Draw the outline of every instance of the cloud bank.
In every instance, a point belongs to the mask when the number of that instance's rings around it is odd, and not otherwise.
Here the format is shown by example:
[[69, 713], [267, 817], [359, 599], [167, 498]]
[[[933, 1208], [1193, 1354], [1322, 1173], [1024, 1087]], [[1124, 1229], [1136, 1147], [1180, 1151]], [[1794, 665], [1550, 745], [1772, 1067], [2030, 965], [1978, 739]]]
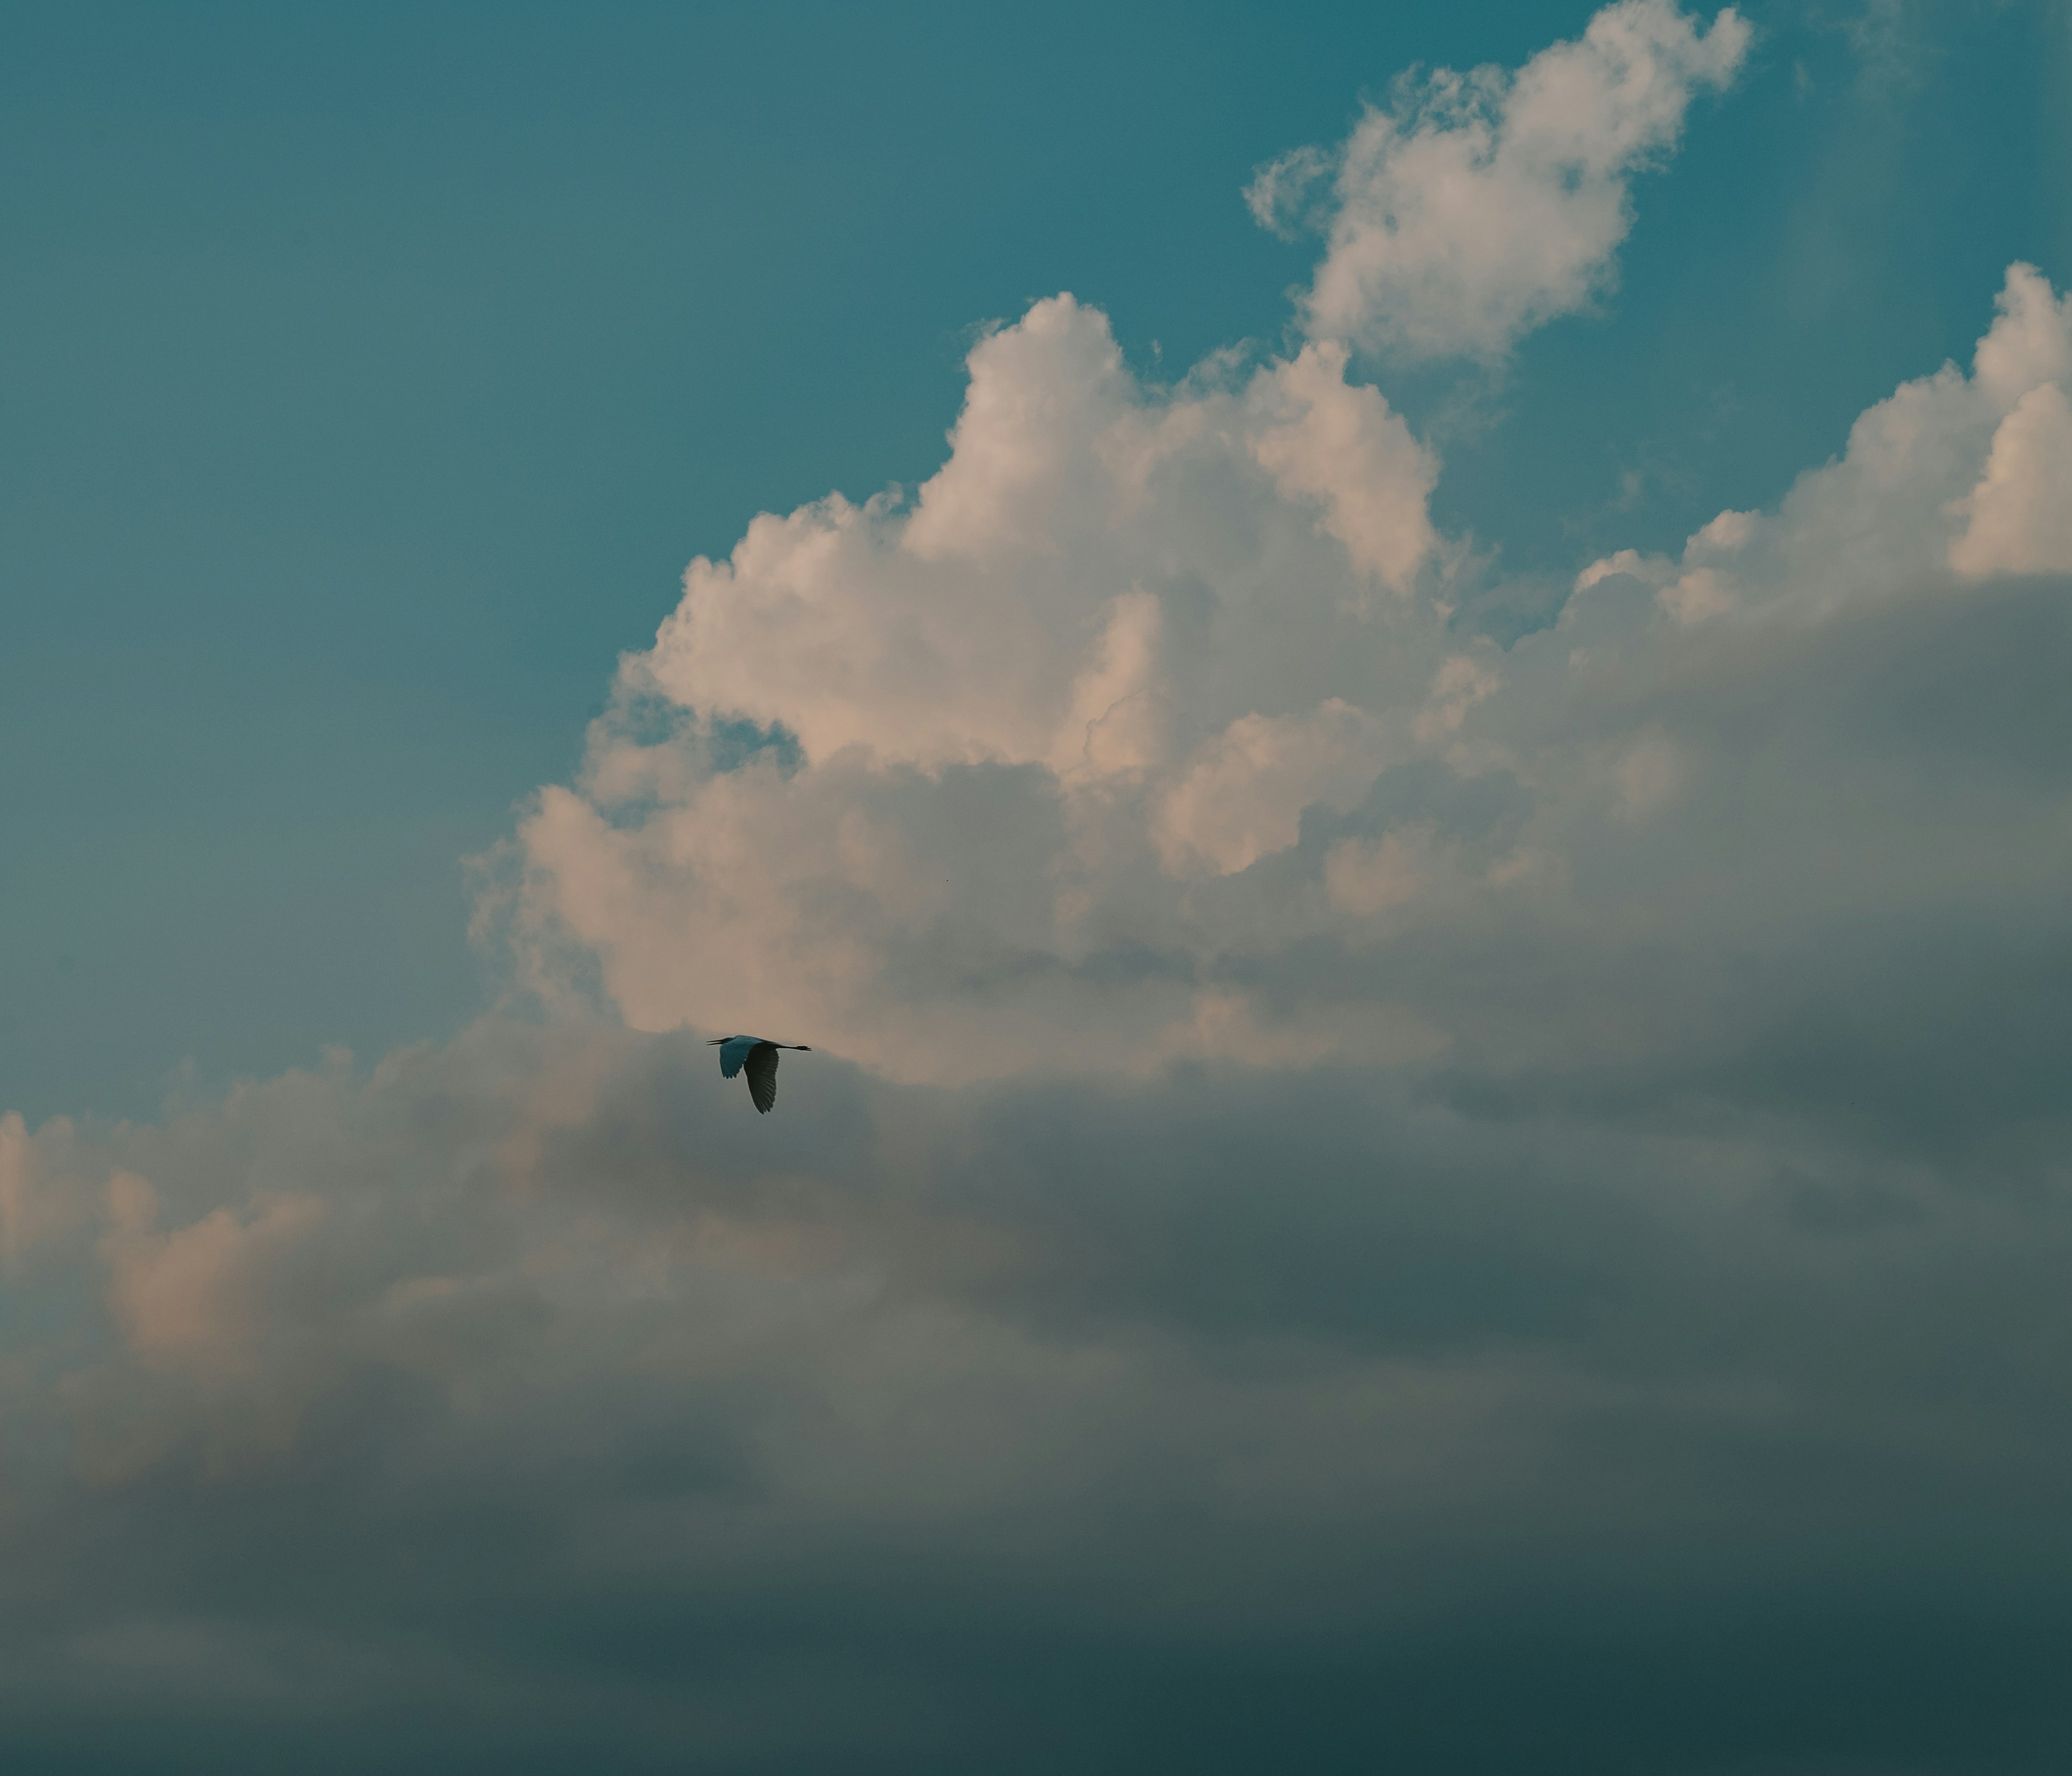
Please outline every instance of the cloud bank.
[[[1326, 259], [1287, 356], [1229, 354], [1164, 387], [1132, 372], [1098, 309], [1059, 295], [978, 341], [946, 465], [919, 488], [758, 517], [726, 561], [695, 561], [652, 648], [625, 660], [577, 783], [543, 789], [498, 861], [482, 927], [552, 1018], [488, 1018], [454, 1045], [285, 1075], [149, 1126], [0, 1125], [0, 1260], [6, 1268], [0, 1715], [12, 1743], [76, 1766], [364, 1766], [863, 1769], [1187, 1767], [2011, 1770], [2050, 1767], [2072, 1735], [2044, 1649], [2062, 1640], [2072, 1194], [2062, 1062], [2072, 1035], [2072, 302], [2016, 265], [1973, 358], [1901, 385], [1771, 511], [1721, 512], [1668, 557], [1627, 550], [1583, 565], [1558, 622], [1501, 648], [1457, 618], [1488, 563], [1433, 521], [1439, 456], [1353, 368], [1355, 347], [1486, 356], [1600, 288], [1628, 222], [1626, 179], [1672, 146], [1692, 92], [1733, 75], [1746, 28], [1628, 0], [1512, 76], [1434, 76], [1415, 105], [1370, 115], [1332, 165]], [[739, 1026], [811, 1043], [767, 1123], [718, 1079], [699, 1038]]]

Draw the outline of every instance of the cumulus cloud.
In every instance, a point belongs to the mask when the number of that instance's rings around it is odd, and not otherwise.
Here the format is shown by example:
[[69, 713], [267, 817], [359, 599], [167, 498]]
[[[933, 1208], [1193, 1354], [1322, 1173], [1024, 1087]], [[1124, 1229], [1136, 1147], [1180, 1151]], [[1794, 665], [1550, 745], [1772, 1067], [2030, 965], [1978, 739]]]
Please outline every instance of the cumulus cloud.
[[1951, 565], [1968, 578], [1994, 573], [2072, 573], [2072, 512], [2064, 492], [2072, 483], [2072, 407], [2060, 383], [2042, 383], [2026, 392], [1996, 428], [1984, 473], [1958, 508], [1968, 522], [1950, 549]]
[[1887, 598], [1950, 576], [1971, 582], [1994, 574], [2062, 574], [2072, 570], [2062, 500], [2063, 454], [2072, 440], [2066, 389], [2072, 377], [2072, 298], [2058, 298], [2037, 269], [2021, 263], [2008, 268], [1992, 325], [1978, 343], [1970, 376], [1952, 364], [1905, 384], [1858, 417], [1840, 459], [1802, 475], [1775, 514], [1724, 512], [1693, 535], [1676, 561], [1624, 552], [1592, 564], [1578, 576], [1579, 604], [1614, 576], [1631, 575], [1654, 586], [1659, 606], [1679, 623], [1700, 623], [1735, 608], [1824, 614], [1843, 604]]
[[[1428, 593], [1449, 565], [1427, 512], [1437, 462], [1375, 388], [1348, 381], [1343, 351], [1315, 345], [1244, 374], [1214, 364], [1171, 390], [1146, 388], [1126, 369], [1101, 314], [1060, 296], [979, 342], [948, 463], [912, 500], [830, 500], [756, 522], [726, 562], [695, 561], [655, 647], [621, 671], [618, 713], [598, 727], [582, 783], [548, 791], [521, 831], [513, 917], [532, 975], [570, 947], [598, 968], [615, 1005], [637, 1027], [787, 1022], [897, 1077], [951, 1083], [1041, 1066], [1100, 1070], [1167, 1045], [1195, 1025], [1218, 915], [1194, 890], [1293, 845], [1305, 809], [1350, 810], [1391, 758], [1412, 755], [1441, 628]], [[716, 723], [782, 738], [735, 770], [717, 769]]]
[[[1028, 1072], [1101, 1074], [1244, 1031], [1266, 1066], [1292, 1041], [1312, 1056], [1366, 1052], [1351, 1000], [1380, 1027], [1466, 1054], [1501, 1032], [1516, 1054], [1575, 1059], [1572, 990], [1603, 998], [1592, 1018], [1645, 1048], [1713, 941], [1698, 913], [1746, 897], [1735, 938], [1781, 957], [1819, 942], [1815, 901], [1873, 921], [1917, 888], [1837, 865], [1810, 901], [1778, 905], [1774, 877], [1809, 847], [1856, 859], [1903, 843], [1873, 782], [1907, 800], [1910, 837], [2020, 874], [2031, 836], [1979, 828], [1976, 800], [1893, 772], [1872, 687], [1846, 708], [1792, 702], [1809, 660], [1955, 621], [1947, 600], [1981, 583], [1983, 535], [2004, 569], [2052, 565], [2058, 504], [2008, 494], [2034, 451], [2039, 396], [2061, 400], [2068, 310], [2031, 268], [2014, 267], [1969, 374], [1948, 365], [1867, 411], [1839, 460], [1806, 474], [1774, 512], [1722, 512], [1671, 559], [1623, 551], [1585, 567], [1559, 623], [1503, 652], [1455, 635], [1446, 593], [1473, 565], [1424, 516], [1435, 462], [1371, 391], [1358, 401], [1342, 357], [1318, 352], [1162, 393], [1129, 378], [1097, 313], [1061, 298], [980, 343], [950, 462], [912, 504], [834, 502], [758, 521], [730, 563], [697, 562], [653, 651], [628, 660], [581, 783], [545, 792], [509, 858], [509, 927], [530, 974], [599, 979], [607, 1002], [637, 1029], [777, 1026], [894, 1079], [950, 1085]], [[1331, 411], [1335, 462], [1425, 565], [1392, 587], [1309, 480], [1291, 486], [1282, 436]], [[1750, 791], [1741, 707], [1785, 698], [1806, 747], [1770, 801]], [[1318, 963], [1336, 945], [1367, 948], [1369, 919], [1423, 951], [1416, 967], [1338, 975]], [[1481, 982], [1474, 954], [1499, 933], [1523, 950], [1515, 977], [1462, 999], [1441, 957]], [[1630, 976], [1621, 963], [1634, 932], [1676, 927], [1684, 956]], [[1999, 589], [1963, 608], [1981, 648], [2027, 595]], [[782, 738], [734, 762], [714, 749], [730, 722]], [[1854, 787], [1809, 828], [1807, 796], [1838, 771]], [[1051, 374], [1053, 382], [1009, 400], [1000, 379]], [[1063, 484], [1076, 487], [1071, 524], [1046, 516]], [[1550, 997], [1544, 969], [1577, 977]]]
[[1523, 333], [1552, 318], [1584, 308], [1611, 282], [1614, 255], [1633, 225], [1630, 182], [1674, 150], [1694, 95], [1729, 84], [1747, 56], [1751, 29], [1733, 8], [1723, 10], [1708, 28], [1667, 0], [1622, 0], [1596, 14], [1581, 39], [1546, 48], [1513, 73], [1490, 65], [1463, 74], [1444, 68], [1400, 81], [1388, 107], [1370, 108], [1346, 142], [1329, 153], [1305, 146], [1260, 168], [1246, 194], [1255, 217], [1283, 233], [1305, 222], [1325, 232], [1328, 245], [1301, 308], [1310, 335], [1408, 359], [1501, 357]]

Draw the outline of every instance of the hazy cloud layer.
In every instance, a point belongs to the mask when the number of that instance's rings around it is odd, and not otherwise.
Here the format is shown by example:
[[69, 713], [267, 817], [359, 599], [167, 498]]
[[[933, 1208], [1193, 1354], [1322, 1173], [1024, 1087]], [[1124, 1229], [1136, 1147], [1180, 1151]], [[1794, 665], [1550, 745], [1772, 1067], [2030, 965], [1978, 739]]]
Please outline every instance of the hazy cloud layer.
[[[1773, 1077], [1666, 1078], [1642, 1065], [1507, 1092], [1443, 1074], [1188, 1067], [1142, 1088], [890, 1087], [832, 1058], [792, 1061], [778, 1117], [755, 1119], [694, 1039], [483, 1025], [453, 1048], [268, 1083], [158, 1128], [7, 1130], [11, 1198], [35, 1213], [9, 1279], [4, 1717], [137, 1760], [198, 1738], [251, 1757], [319, 1725], [347, 1768], [383, 1736], [545, 1768], [579, 1744], [614, 1762], [793, 1767], [1049, 1764], [1108, 1751], [1110, 1733], [1241, 1732], [1196, 1749], [1204, 1767], [1243, 1768], [1284, 1662], [1312, 1667], [1298, 1738], [1326, 1767], [1359, 1768], [1377, 1685], [1410, 1745], [1494, 1770], [1551, 1733], [1574, 1741], [1574, 1770], [1655, 1748], [1674, 1768], [1736, 1767], [1794, 1742], [1774, 1717], [1808, 1709], [1803, 1672], [1756, 1711], [1659, 1731], [1613, 1707], [1604, 1676], [1465, 1731], [1449, 1720], [1491, 1658], [1536, 1683], [1577, 1634], [1632, 1655], [1642, 1640], [1737, 1689], [1767, 1640], [1878, 1601], [1918, 1640], [1979, 1612], [2049, 1626], [2062, 1585], [2064, 1268], [2072, 1252], [2062, 1109], [2040, 1067], [1976, 1097], [1980, 1077], [1852, 1079], [1852, 1048], [1811, 1018], [1772, 1036]], [[2054, 1719], [2017, 1670], [1979, 1707], [1953, 1672], [1921, 1671], [1970, 1756], [1915, 1768], [2015, 1769]], [[1910, 1012], [1972, 1034], [1981, 987], [1943, 973], [1906, 1001], [1864, 1008], [1905, 1066]], [[1811, 1671], [1860, 1710], [1879, 1690], [1815, 1638]], [[2062, 1049], [2059, 1009], [2012, 1004], [2020, 1040]], [[1117, 1697], [1074, 1675], [1115, 1661], [1149, 1687]], [[1856, 1733], [1856, 1751], [1913, 1749], [1901, 1720]], [[1203, 1713], [1169, 1691], [1245, 1674]]]
[[[652, 649], [627, 659], [578, 783], [544, 789], [493, 870], [481, 930], [552, 1018], [491, 1017], [453, 1044], [257, 1083], [149, 1126], [1, 1125], [0, 1724], [46, 1766], [848, 1769], [2045, 1770], [2072, 1752], [2054, 1657], [2067, 1627], [2072, 1005], [2072, 304], [2017, 265], [1973, 360], [1903, 384], [1771, 512], [1722, 512], [1671, 557], [1628, 550], [1584, 565], [1558, 623], [1501, 648], [1457, 618], [1493, 569], [1430, 517], [1439, 457], [1353, 368], [1354, 343], [1486, 354], [1597, 287], [1626, 227], [1626, 176], [1672, 144], [1692, 92], [1733, 75], [1746, 29], [1628, 2], [1507, 80], [1474, 75], [1363, 123], [1333, 173], [1346, 315], [1284, 358], [1231, 354], [1166, 387], [1132, 372], [1099, 310], [1059, 295], [979, 340], [948, 462], [919, 489], [758, 517], [726, 561], [696, 561]], [[741, 1026], [800, 1042], [766, 1120], [699, 1038]], [[1406, 258], [1355, 239], [1453, 167], [1461, 223]]]

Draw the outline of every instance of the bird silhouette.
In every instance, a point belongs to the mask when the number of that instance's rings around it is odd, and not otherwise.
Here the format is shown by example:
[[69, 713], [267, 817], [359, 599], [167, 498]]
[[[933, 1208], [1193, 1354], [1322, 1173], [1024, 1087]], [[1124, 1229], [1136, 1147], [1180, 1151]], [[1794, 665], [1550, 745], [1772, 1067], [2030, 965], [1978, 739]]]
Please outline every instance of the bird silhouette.
[[745, 1071], [750, 1096], [758, 1112], [767, 1114], [775, 1106], [779, 1049], [789, 1048], [800, 1051], [810, 1051], [810, 1045], [779, 1043], [749, 1035], [740, 1034], [709, 1039], [709, 1045], [719, 1047], [722, 1077], [730, 1079]]

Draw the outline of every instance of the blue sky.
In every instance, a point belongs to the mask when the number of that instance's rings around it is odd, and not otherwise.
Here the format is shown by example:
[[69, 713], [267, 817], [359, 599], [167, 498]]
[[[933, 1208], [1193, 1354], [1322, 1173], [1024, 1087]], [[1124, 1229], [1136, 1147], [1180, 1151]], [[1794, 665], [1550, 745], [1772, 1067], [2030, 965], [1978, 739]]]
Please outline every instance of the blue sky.
[[[1515, 63], [1586, 20], [1587, 6], [1435, 9], [762, 7], [440, 10], [14, 9], [4, 23], [8, 248], [6, 753], [36, 761], [8, 784], [0, 1073], [25, 1111], [150, 1112], [189, 1061], [207, 1083], [457, 1030], [483, 1001], [458, 859], [495, 841], [519, 798], [569, 770], [618, 652], [648, 641], [691, 555], [725, 551], [754, 512], [923, 479], [942, 462], [971, 328], [1062, 288], [1106, 308], [1133, 364], [1173, 374], [1220, 345], [1278, 338], [1310, 249], [1254, 227], [1240, 195], [1256, 163], [1331, 135], [1411, 64]], [[2062, 19], [2049, 7], [1757, 9], [1761, 36], [1731, 98], [1704, 102], [1669, 176], [1643, 180], [1616, 295], [1526, 339], [1503, 381], [1456, 412], [1437, 510], [1515, 569], [1497, 624], [1542, 622], [1578, 567], [1613, 545], [1666, 546], [1720, 508], [1771, 502], [1897, 382], [1969, 349], [2005, 264], [2025, 257], [2059, 275], [2070, 253]], [[1420, 421], [1455, 409], [1458, 379], [1395, 375], [1390, 391]]]
[[[2067, 1044], [2072, 1042], [2072, 11], [2049, 3], [1763, 5], [1722, 13], [1614, 6], [14, 9], [0, 14], [0, 1747], [45, 1768], [1120, 1769], [1996, 1773], [2062, 1768], [2072, 1728], [2046, 1649], [2066, 1634]], [[763, 1119], [704, 1041], [741, 1028], [805, 1043]]]

